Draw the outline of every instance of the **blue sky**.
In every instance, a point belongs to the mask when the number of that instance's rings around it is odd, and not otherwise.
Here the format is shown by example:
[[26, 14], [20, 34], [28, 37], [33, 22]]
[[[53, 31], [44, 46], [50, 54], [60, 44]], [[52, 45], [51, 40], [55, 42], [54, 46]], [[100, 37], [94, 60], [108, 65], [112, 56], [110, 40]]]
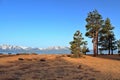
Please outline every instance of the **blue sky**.
[[105, 19], [108, 17], [110, 18], [113, 26], [115, 26], [115, 30], [114, 31], [117, 39], [120, 39], [120, 35], [118, 35], [120, 30], [120, 9], [119, 11], [120, 5], [120, 0], [74, 0], [0, 0], [0, 44], [20, 45], [21, 46], [39, 47], [44, 48], [51, 46], [69, 46], [69, 42], [72, 40], [73, 34], [74, 34], [76, 30], [80, 30], [83, 34], [83, 35], [88, 42], [88, 46], [91, 50], [92, 48], [92, 46], [91, 39], [88, 38], [84, 36], [86, 31], [85, 26], [86, 24], [85, 19], [87, 16], [88, 12], [92, 11], [95, 9], [97, 9], [100, 14], [102, 15], [103, 19]]

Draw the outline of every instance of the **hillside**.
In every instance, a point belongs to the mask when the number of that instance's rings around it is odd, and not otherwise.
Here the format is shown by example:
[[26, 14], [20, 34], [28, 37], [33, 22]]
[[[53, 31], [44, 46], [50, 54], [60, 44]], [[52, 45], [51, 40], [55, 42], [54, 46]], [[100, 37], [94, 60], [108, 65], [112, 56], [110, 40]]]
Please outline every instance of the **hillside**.
[[86, 56], [84, 57], [86, 58], [79, 58], [77, 59], [68, 57], [65, 55], [47, 55], [43, 54], [45, 55], [16, 55], [4, 57], [2, 57], [7, 55], [1, 55], [0, 60], [0, 80], [120, 80], [120, 56], [116, 55], [111, 56], [103, 55], [98, 57]]

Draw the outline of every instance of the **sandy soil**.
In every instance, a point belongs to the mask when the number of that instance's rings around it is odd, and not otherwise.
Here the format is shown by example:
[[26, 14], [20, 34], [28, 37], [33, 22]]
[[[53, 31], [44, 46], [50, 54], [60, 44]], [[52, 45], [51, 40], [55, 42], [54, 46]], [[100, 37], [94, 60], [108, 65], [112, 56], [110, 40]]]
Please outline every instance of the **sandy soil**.
[[[79, 58], [77, 59], [68, 57], [64, 55], [57, 55], [53, 54], [55, 55], [10, 55], [12, 56], [4, 55], [0, 55], [0, 80], [120, 80], [120, 56], [116, 55], [111, 55], [113, 56], [107, 55], [103, 55], [96, 57], [88, 56], [88, 55], [83, 58]], [[25, 60], [22, 60], [23, 59]]]

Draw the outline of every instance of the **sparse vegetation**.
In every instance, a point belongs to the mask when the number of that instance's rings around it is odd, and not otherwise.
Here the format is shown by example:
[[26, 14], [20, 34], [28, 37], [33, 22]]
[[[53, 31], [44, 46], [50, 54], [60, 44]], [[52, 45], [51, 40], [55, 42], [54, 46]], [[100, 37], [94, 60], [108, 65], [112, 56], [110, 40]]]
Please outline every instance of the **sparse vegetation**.
[[[119, 60], [120, 62], [120, 57], [117, 55], [103, 55], [95, 58], [91, 56], [86, 56], [84, 59], [83, 57], [79, 59], [68, 57], [67, 58], [67, 54], [63, 56], [62, 55], [44, 54], [39, 55], [35, 55], [29, 54], [31, 55], [23, 55], [9, 56], [9, 58], [3, 58], [5, 57], [0, 58], [0, 76], [0, 80], [14, 80], [12, 79], [21, 80], [34, 80], [32, 79], [41, 80], [51, 80], [55, 79], [68, 80], [79, 80], [83, 79], [84, 80], [88, 80], [92, 78], [94, 78], [97, 80], [104, 80], [109, 79], [113, 80], [116, 79], [116, 80], [120, 78], [119, 73], [120, 69], [119, 67], [120, 65]], [[110, 69], [107, 68], [110, 67]], [[19, 58], [20, 60], [17, 59]], [[110, 63], [112, 64], [107, 64]], [[12, 76], [13, 78], [10, 77]], [[117, 67], [116, 65], [117, 63]], [[87, 78], [86, 76], [87, 74]], [[103, 59], [104, 58], [106, 59]], [[114, 75], [115, 74], [117, 75]]]
[[[0, 20], [0, 30], [1, 28], [0, 35], [0, 80], [120, 80], [120, 37], [119, 33], [120, 27], [117, 25], [120, 25], [120, 21], [117, 21], [120, 19], [119, 12], [120, 0], [110, 0], [112, 1], [106, 0], [77, 0], [0, 0], [0, 9], [1, 13]], [[101, 12], [95, 10], [91, 11], [86, 14], [86, 11], [90, 10], [93, 8], [98, 8]], [[113, 20], [116, 24], [112, 24]], [[116, 54], [116, 50], [119, 52]], [[87, 46], [89, 43], [89, 47]]]

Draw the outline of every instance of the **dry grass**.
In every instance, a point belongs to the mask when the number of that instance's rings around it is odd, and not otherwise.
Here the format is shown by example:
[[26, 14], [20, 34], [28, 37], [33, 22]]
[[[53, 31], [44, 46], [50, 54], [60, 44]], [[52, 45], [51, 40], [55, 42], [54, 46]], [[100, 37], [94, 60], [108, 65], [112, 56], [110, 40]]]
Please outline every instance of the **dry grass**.
[[[0, 57], [0, 80], [120, 80], [120, 56], [116, 55], [110, 56], [103, 55], [98, 57], [86, 56], [83, 58], [77, 59], [68, 57], [64, 55], [65, 56], [61, 55], [18, 55], [14, 56]], [[21, 58], [24, 60], [19, 60]]]

